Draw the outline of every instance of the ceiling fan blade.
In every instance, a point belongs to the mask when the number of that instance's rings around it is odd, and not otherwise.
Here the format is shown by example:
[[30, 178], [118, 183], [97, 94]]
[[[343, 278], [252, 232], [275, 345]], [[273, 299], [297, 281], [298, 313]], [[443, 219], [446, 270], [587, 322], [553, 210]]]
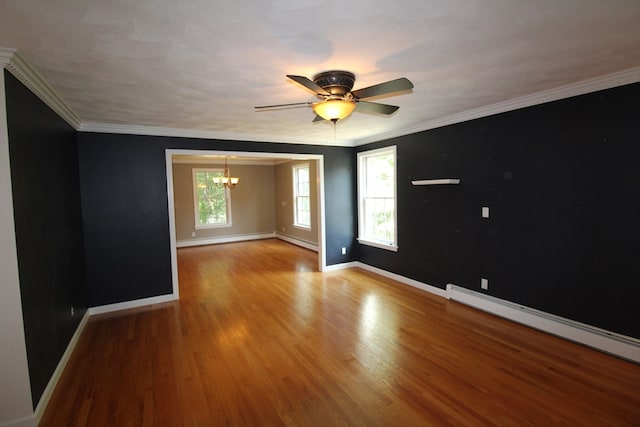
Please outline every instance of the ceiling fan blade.
[[278, 104], [274, 105], [256, 106], [253, 108], [258, 109], [269, 109], [288, 108], [293, 107], [308, 106], [312, 105], [312, 102], [300, 102], [296, 103]]
[[351, 92], [354, 97], [358, 99], [364, 99], [388, 94], [411, 89], [414, 87], [413, 83], [404, 77], [357, 90]]
[[304, 76], [291, 75], [287, 75], [287, 77], [307, 88], [317, 95], [331, 96], [331, 94], [316, 84], [308, 78]]
[[316, 116], [312, 122], [315, 122], [324, 121], [325, 119], [318, 115], [316, 115]]
[[395, 112], [400, 107], [391, 105], [377, 103], [364, 101], [357, 101], [356, 106], [356, 111], [361, 112], [369, 112], [381, 114], [389, 115]]

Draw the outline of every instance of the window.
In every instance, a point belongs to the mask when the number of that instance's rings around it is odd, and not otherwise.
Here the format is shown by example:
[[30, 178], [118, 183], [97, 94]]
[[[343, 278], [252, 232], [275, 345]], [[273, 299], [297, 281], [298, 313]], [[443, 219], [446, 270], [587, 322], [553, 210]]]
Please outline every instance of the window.
[[207, 228], [231, 226], [230, 197], [230, 190], [225, 187], [221, 187], [214, 183], [213, 179], [220, 176], [224, 173], [222, 169], [193, 169], [194, 204], [195, 218], [195, 228]]
[[358, 188], [359, 242], [365, 244], [391, 250], [397, 251], [396, 198], [396, 146], [358, 153]]
[[311, 225], [310, 212], [310, 188], [309, 165], [306, 164], [293, 165], [293, 182], [294, 212], [294, 225], [300, 227], [309, 229]]

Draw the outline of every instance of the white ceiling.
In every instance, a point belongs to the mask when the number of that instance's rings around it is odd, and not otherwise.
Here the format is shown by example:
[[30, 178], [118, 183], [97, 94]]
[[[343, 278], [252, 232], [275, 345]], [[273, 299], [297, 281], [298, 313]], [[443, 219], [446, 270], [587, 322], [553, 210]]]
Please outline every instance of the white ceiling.
[[[464, 113], [615, 73], [640, 70], [640, 0], [506, 0], [326, 1], [304, 0], [278, 1], [157, 1], [151, 0], [105, 1], [2, 0], [0, 11], [0, 46], [13, 49], [42, 75], [80, 120], [84, 130], [133, 128], [167, 134], [186, 133], [216, 138], [340, 145], [352, 145], [424, 129], [449, 117], [464, 117]], [[289, 73], [311, 77], [328, 69], [344, 69], [356, 73], [355, 89], [405, 76], [416, 85], [412, 93], [378, 100], [401, 107], [391, 118], [357, 112], [334, 127], [328, 122], [312, 123], [314, 115], [309, 107], [255, 113], [255, 105], [313, 101], [315, 96], [284, 76]]]

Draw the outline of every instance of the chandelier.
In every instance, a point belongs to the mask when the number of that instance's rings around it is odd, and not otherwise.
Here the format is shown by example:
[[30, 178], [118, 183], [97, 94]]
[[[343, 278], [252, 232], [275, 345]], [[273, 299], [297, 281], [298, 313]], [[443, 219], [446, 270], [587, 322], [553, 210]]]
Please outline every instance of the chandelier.
[[224, 169], [223, 176], [213, 177], [213, 183], [220, 187], [224, 187], [232, 189], [237, 185], [239, 181], [239, 177], [231, 177], [230, 170], [227, 165], [227, 159], [225, 156], [225, 165]]

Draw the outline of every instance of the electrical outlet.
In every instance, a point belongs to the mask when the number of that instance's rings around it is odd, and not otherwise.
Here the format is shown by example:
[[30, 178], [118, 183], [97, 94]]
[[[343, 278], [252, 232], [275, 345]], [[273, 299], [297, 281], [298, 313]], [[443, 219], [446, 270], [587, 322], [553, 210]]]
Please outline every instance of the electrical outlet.
[[488, 288], [488, 279], [484, 278], [481, 278], [481, 288], [485, 290], [489, 289]]
[[346, 255], [346, 247], [342, 247], [341, 251], [342, 255]]
[[489, 207], [482, 207], [482, 218], [489, 218]]
[[194, 232], [196, 231], [192, 232], [192, 237], [195, 237], [196, 236], [196, 232]]
[[74, 316], [75, 314], [74, 308], [73, 306], [70, 308], [70, 312], [71, 316]]

